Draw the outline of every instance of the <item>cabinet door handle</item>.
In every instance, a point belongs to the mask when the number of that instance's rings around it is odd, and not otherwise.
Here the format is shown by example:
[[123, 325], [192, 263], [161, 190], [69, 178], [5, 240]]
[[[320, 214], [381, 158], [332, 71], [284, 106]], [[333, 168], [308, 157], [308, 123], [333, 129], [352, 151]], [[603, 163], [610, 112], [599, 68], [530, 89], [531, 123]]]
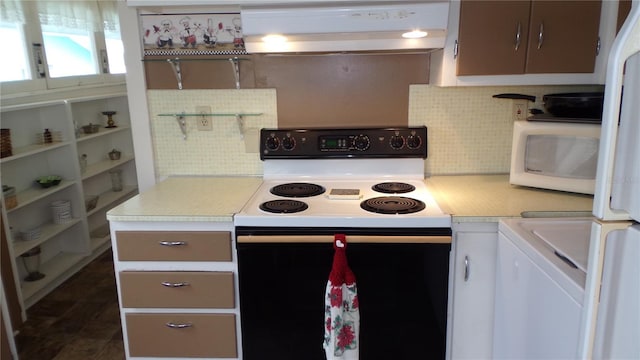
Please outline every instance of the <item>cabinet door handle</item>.
[[464, 263], [464, 281], [467, 282], [469, 278], [470, 274], [470, 264], [469, 257], [467, 256], [465, 256]]
[[178, 323], [168, 322], [167, 321], [166, 326], [173, 329], [179, 329], [188, 328], [193, 326], [192, 323], [186, 322], [188, 323]]
[[165, 281], [161, 283], [163, 286], [173, 288], [181, 287], [190, 286], [190, 283], [186, 282], [180, 282], [174, 283]]
[[538, 43], [537, 47], [538, 51], [542, 47], [544, 39], [544, 27], [543, 23], [540, 23], [538, 39]]
[[596, 48], [596, 56], [599, 55], [601, 48], [601, 40], [599, 36], [598, 38]]
[[517, 52], [519, 49], [521, 42], [521, 22], [518, 22], [516, 35], [515, 42], [515, 51]]
[[454, 45], [454, 49], [453, 56], [454, 60], [456, 59], [458, 55], [459, 47], [458, 40], [455, 40]]
[[182, 246], [188, 244], [184, 241], [160, 241], [159, 244], [165, 246]]

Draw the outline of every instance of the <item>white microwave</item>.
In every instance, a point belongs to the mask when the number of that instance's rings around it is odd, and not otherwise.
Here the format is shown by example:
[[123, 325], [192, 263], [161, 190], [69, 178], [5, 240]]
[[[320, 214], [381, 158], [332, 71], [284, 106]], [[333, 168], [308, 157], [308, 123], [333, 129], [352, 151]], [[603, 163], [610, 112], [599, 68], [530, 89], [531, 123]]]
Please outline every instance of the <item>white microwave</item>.
[[514, 121], [510, 176], [510, 184], [587, 194], [594, 194], [600, 134], [600, 124], [532, 121]]

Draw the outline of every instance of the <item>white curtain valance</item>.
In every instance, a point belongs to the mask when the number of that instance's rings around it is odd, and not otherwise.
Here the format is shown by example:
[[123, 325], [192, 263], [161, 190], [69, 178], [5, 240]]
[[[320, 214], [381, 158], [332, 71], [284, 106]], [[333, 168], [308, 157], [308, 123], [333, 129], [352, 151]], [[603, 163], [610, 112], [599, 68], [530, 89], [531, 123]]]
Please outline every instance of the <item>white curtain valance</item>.
[[0, 3], [0, 21], [10, 23], [25, 23], [25, 18], [24, 11], [20, 0], [2, 0]]
[[37, 6], [38, 16], [41, 24], [71, 29], [94, 31], [99, 31], [101, 27], [99, 14], [97, 4], [93, 1], [62, 1], [37, 0]]
[[119, 19], [116, 1], [98, 1], [100, 12], [102, 19], [104, 30], [107, 31], [115, 32], [115, 31], [119, 32], [120, 28], [119, 23]]

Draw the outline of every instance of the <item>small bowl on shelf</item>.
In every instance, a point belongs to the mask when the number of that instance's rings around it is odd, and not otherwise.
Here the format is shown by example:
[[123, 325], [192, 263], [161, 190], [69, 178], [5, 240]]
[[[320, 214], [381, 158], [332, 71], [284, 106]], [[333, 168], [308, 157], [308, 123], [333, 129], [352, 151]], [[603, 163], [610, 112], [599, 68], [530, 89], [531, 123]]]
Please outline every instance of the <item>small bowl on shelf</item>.
[[108, 153], [110, 160], [119, 160], [121, 156], [121, 152], [115, 149], [114, 149]]
[[44, 176], [38, 177], [35, 181], [43, 188], [47, 188], [58, 185], [61, 181], [63, 179], [59, 176], [55, 175], [47, 175], [49, 176]]
[[98, 195], [88, 195], [87, 197], [86, 195], [85, 203], [86, 211], [90, 211], [96, 208], [99, 197]]
[[91, 123], [88, 125], [82, 126], [82, 129], [85, 134], [91, 134], [96, 133], [99, 131], [100, 127], [100, 125], [91, 124]]

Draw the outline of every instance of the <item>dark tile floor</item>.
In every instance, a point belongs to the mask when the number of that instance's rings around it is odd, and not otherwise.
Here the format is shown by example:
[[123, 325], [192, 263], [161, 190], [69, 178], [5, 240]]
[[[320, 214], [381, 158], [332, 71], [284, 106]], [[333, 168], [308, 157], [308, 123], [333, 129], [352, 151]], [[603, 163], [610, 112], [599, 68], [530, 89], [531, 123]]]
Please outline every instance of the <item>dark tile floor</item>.
[[110, 360], [120, 360], [125, 358], [117, 298], [117, 293], [113, 266], [112, 253], [108, 250], [37, 303], [27, 310], [27, 319], [16, 339], [17, 346], [20, 360], [73, 360], [77, 359]]

